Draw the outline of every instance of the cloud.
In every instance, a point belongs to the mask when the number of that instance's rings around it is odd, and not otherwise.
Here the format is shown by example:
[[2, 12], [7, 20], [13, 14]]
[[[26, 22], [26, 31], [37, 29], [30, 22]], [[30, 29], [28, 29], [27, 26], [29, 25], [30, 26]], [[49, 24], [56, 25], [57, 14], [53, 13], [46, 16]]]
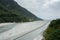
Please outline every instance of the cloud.
[[43, 6], [46, 7], [51, 4], [55, 3], [53, 2], [58, 2], [60, 0], [45, 0], [45, 2]]
[[44, 19], [51, 19], [60, 18], [60, 0], [16, 0], [20, 5], [24, 7], [37, 16]]

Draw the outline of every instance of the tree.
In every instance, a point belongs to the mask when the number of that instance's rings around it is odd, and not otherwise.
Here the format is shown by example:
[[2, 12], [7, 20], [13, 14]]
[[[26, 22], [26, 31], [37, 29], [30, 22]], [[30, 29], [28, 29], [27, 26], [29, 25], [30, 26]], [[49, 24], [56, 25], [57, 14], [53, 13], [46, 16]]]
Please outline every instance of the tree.
[[60, 19], [55, 19], [57, 20], [52, 20], [48, 27], [45, 31], [43, 35], [45, 39], [46, 40], [60, 40]]

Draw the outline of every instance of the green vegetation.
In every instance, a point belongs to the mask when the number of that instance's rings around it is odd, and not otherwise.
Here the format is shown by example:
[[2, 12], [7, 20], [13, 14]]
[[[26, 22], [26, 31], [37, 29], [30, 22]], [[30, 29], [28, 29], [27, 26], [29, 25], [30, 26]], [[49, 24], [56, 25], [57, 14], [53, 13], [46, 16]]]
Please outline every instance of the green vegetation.
[[44, 35], [45, 40], [60, 40], [60, 19], [58, 19], [51, 21], [52, 22], [48, 25], [50, 26], [45, 30], [43, 37]]
[[30, 21], [41, 20], [38, 18], [30, 12], [24, 8], [20, 6], [13, 0], [0, 0], [0, 20], [1, 24], [3, 22], [26, 22]]
[[20, 17], [19, 15], [11, 14], [0, 14], [0, 23], [5, 22], [25, 22], [30, 21], [25, 17]]

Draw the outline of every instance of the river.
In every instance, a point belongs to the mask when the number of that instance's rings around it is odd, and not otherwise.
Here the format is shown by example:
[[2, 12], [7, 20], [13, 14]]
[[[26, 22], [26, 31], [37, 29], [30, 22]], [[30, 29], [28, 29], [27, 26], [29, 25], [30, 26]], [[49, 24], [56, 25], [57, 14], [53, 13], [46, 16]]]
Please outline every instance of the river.
[[[47, 25], [51, 22], [49, 21], [35, 21], [33, 22], [20, 23], [13, 23], [7, 26], [6, 24], [3, 28], [2, 26], [2, 30], [0, 29], [1, 30], [0, 35], [0, 40], [41, 40], [43, 36], [42, 37], [44, 30], [49, 26]], [[5, 29], [4, 30], [4, 28], [5, 28]]]

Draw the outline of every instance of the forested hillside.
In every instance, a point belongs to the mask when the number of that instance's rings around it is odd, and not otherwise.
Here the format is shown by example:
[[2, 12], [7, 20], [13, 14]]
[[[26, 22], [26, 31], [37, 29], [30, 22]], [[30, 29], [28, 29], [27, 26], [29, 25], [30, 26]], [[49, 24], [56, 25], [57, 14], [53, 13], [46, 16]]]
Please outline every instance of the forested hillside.
[[17, 4], [18, 3], [13, 0], [0, 0], [0, 22], [26, 22], [30, 21], [43, 20], [38, 18], [30, 12], [24, 8]]

